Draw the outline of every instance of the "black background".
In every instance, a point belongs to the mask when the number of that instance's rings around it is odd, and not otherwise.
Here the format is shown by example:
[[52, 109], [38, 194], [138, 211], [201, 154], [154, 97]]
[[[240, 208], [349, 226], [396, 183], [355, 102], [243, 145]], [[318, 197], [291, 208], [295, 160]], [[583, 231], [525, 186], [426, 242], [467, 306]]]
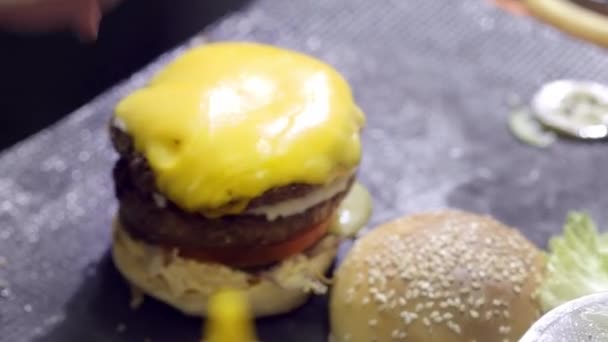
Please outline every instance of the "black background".
[[57, 120], [88, 101], [93, 97], [148, 63], [155, 57], [199, 31], [228, 12], [245, 5], [246, 0], [226, 0], [218, 1], [196, 0], [125, 0], [121, 5], [105, 16], [102, 22], [98, 42], [83, 45], [72, 33], [63, 32], [34, 36], [26, 36], [0, 32], [0, 116], [0, 149], [4, 148]]

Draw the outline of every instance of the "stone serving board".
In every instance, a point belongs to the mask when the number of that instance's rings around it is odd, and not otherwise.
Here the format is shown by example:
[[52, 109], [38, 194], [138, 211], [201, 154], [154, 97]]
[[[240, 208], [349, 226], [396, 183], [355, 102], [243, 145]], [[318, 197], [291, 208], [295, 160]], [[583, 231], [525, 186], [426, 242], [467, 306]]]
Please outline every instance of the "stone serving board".
[[[201, 320], [184, 317], [159, 302], [149, 300], [135, 313], [128, 308], [129, 292], [108, 257], [111, 218], [116, 208], [110, 174], [115, 156], [108, 141], [106, 123], [118, 99], [143, 84], [158, 69], [186, 47], [215, 40], [247, 40], [270, 43], [310, 53], [336, 66], [352, 84], [358, 102], [369, 119], [364, 134], [364, 158], [359, 178], [369, 188], [376, 202], [371, 226], [408, 213], [451, 207], [489, 214], [517, 228], [542, 248], [552, 234], [558, 233], [568, 210], [581, 209], [591, 212], [600, 224], [606, 223], [608, 204], [608, 156], [606, 145], [562, 140], [545, 151], [520, 144], [507, 130], [508, 102], [518, 95], [524, 101], [544, 82], [560, 78], [580, 78], [604, 81], [608, 78], [608, 58], [603, 50], [568, 37], [529, 18], [511, 17], [484, 1], [326, 0], [277, 1], [259, 0], [226, 17], [207, 30], [58, 123], [0, 155], [0, 257], [0, 273], [5, 289], [0, 292], [0, 342], [42, 341], [166, 341], [195, 342], [200, 335]], [[326, 298], [318, 297], [291, 314], [258, 321], [257, 328], [262, 341], [325, 341], [328, 334]]]

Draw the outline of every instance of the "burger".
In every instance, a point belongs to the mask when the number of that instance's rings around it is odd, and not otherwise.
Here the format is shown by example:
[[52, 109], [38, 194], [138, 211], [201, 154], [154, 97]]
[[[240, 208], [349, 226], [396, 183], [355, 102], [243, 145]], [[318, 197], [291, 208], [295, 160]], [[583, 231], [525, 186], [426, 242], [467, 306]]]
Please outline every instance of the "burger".
[[234, 289], [244, 293], [255, 316], [265, 316], [286, 312], [302, 304], [310, 294], [325, 292], [324, 274], [332, 263], [340, 237], [333, 230], [341, 203], [353, 186], [361, 156], [360, 133], [365, 116], [355, 103], [348, 84], [336, 70], [321, 61], [297, 52], [257, 43], [237, 42], [217, 42], [191, 49], [170, 63], [145, 86], [122, 99], [117, 106], [110, 125], [111, 140], [119, 156], [113, 174], [119, 207], [114, 223], [112, 255], [116, 267], [134, 287], [190, 315], [206, 316], [209, 296], [224, 288]]
[[516, 342], [540, 315], [541, 309], [536, 293], [542, 279], [544, 265], [543, 254], [516, 230], [487, 217], [459, 211], [446, 211], [419, 214], [398, 219], [380, 226], [357, 241], [336, 272], [330, 298], [330, 318], [333, 341], [449, 341], [453, 342], [488, 341]]

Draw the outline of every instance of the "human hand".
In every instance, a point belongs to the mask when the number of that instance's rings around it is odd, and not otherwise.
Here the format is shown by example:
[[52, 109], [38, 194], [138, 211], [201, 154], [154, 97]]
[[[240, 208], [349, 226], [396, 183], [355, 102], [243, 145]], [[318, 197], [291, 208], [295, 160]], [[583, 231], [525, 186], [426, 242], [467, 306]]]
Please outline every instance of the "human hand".
[[99, 25], [103, 13], [117, 4], [121, 0], [0, 0], [0, 29], [6, 29], [12, 31], [34, 33], [70, 29], [76, 32], [81, 39], [89, 41], [96, 39]]

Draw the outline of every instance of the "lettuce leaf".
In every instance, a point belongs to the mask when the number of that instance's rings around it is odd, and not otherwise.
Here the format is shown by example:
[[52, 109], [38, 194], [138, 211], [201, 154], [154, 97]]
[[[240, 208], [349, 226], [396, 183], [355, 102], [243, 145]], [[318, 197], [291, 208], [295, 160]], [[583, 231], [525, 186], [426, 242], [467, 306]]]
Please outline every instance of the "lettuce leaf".
[[568, 215], [562, 235], [553, 237], [550, 241], [545, 278], [540, 288], [539, 296], [543, 309], [547, 311], [567, 301], [586, 295], [598, 292], [608, 291], [608, 234], [600, 234], [594, 222], [588, 214], [580, 212], [573, 212]]

